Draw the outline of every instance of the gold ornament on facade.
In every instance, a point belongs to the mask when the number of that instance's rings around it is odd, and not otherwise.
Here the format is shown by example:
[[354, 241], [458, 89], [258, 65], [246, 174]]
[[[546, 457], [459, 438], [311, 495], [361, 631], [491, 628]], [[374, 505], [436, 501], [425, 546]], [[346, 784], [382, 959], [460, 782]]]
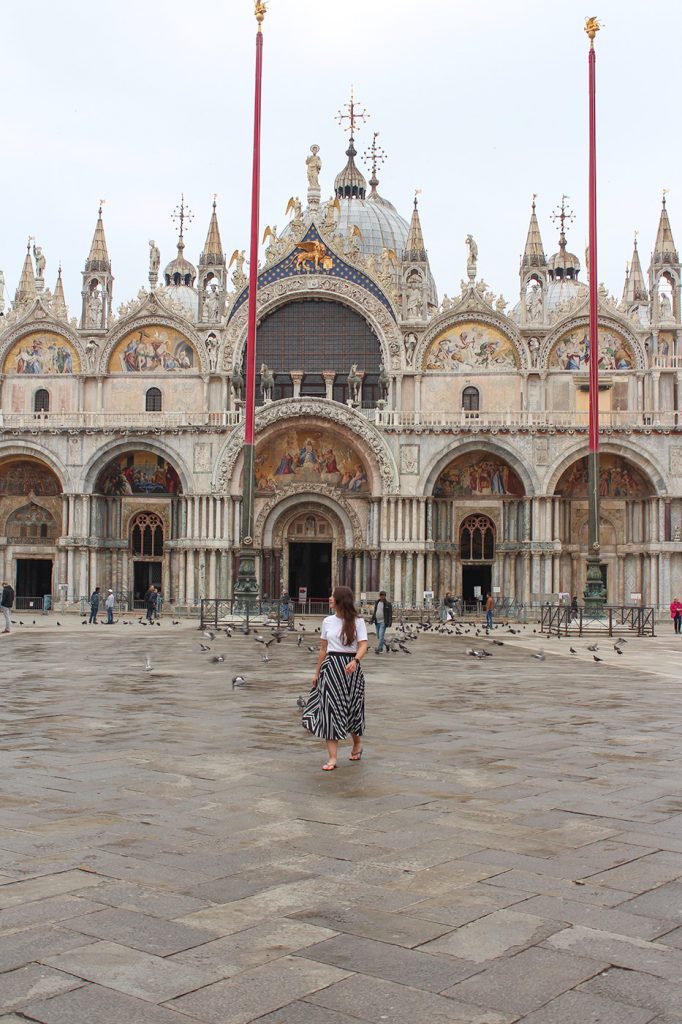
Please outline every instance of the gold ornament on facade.
[[294, 269], [297, 271], [320, 270], [330, 270], [333, 266], [333, 260], [326, 247], [323, 243], [317, 240], [312, 240], [305, 242], [300, 242], [297, 247], [297, 252], [295, 258], [295, 265]]
[[594, 45], [594, 41], [596, 34], [600, 29], [602, 27], [597, 17], [587, 17], [585, 23], [585, 31], [589, 38], [592, 48]]

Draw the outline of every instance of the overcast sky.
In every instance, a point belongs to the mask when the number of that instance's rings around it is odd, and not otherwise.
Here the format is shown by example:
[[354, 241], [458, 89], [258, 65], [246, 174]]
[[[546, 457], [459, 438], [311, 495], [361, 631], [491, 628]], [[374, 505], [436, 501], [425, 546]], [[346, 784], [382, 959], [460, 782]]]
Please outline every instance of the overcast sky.
[[[333, 119], [353, 85], [372, 116], [356, 140], [362, 154], [376, 129], [389, 158], [381, 171], [380, 191], [408, 218], [415, 186], [422, 189], [419, 212], [439, 295], [456, 293], [466, 265], [465, 235], [472, 232], [479, 246], [479, 274], [514, 303], [518, 296], [518, 263], [527, 231], [531, 194], [535, 191], [546, 254], [556, 251], [557, 232], [549, 217], [565, 191], [576, 214], [568, 245], [583, 261], [587, 229], [587, 38], [583, 31], [584, 14], [599, 14], [605, 27], [598, 37], [599, 277], [619, 297], [636, 227], [645, 273], [657, 226], [662, 187], [669, 188], [668, 206], [678, 245], [682, 236], [681, 139], [677, 120], [682, 4], [657, 0], [600, 0], [597, 8], [523, 0], [272, 0], [265, 28], [261, 224], [284, 226], [287, 199], [306, 190], [305, 161], [311, 142], [321, 146], [323, 199], [331, 192], [334, 176], [344, 164], [345, 137]], [[94, 228], [99, 197], [105, 198], [105, 228], [115, 276], [114, 306], [134, 296], [147, 279], [149, 238], [161, 247], [162, 265], [173, 257], [175, 236], [170, 215], [183, 191], [196, 216], [186, 235], [186, 255], [196, 263], [206, 235], [213, 195], [216, 191], [224, 249], [248, 248], [255, 22], [252, 0], [226, 0], [201, 6], [185, 0], [117, 0], [116, 4], [86, 5], [80, 0], [5, 0], [0, 9], [0, 86], [2, 121], [0, 268], [5, 272], [8, 299], [15, 293], [28, 235], [35, 235], [47, 257], [47, 283], [52, 288], [60, 258], [71, 314], [79, 313], [82, 270]]]

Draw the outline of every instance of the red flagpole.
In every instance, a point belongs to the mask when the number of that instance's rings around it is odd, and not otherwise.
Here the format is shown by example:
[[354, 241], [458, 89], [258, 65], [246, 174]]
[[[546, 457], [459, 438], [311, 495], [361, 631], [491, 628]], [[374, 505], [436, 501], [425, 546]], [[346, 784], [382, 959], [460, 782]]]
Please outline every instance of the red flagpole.
[[596, 157], [596, 55], [593, 42], [589, 51], [589, 325], [590, 347], [589, 380], [589, 452], [597, 452], [599, 448], [599, 397], [598, 384], [599, 380], [598, 367], [599, 363], [598, 312], [597, 232]]
[[[256, 337], [256, 309], [258, 266], [260, 163], [263, 36], [261, 26], [262, 16], [259, 20], [256, 42], [254, 124], [251, 218], [247, 349], [246, 357], [245, 436], [245, 445], [254, 444], [255, 422], [255, 359]], [[256, 16], [259, 17], [259, 7], [264, 6], [256, 4]]]
[[588, 472], [588, 543], [586, 585], [584, 595], [585, 610], [599, 617], [603, 615], [606, 597], [601, 572], [600, 533], [600, 505], [599, 490], [600, 478], [599, 455], [599, 360], [598, 305], [597, 215], [596, 159], [596, 56], [594, 46], [594, 38], [600, 27], [597, 18], [587, 18], [585, 29], [590, 39], [590, 45], [588, 65], [589, 71], [589, 345], [589, 439]]

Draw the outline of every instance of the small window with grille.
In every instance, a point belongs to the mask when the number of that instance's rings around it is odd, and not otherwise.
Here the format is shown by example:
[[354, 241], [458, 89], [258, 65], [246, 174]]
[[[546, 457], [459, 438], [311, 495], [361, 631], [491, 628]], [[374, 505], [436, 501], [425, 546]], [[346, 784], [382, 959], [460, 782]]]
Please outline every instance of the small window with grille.
[[146, 395], [146, 412], [162, 412], [162, 394], [159, 388], [153, 387], [147, 390]]
[[468, 386], [463, 389], [462, 396], [462, 409], [466, 412], [478, 412], [480, 407], [480, 397], [479, 390], [473, 386]]
[[38, 389], [34, 396], [34, 411], [37, 413], [45, 413], [49, 412], [50, 406], [50, 397], [49, 392], [45, 389]]

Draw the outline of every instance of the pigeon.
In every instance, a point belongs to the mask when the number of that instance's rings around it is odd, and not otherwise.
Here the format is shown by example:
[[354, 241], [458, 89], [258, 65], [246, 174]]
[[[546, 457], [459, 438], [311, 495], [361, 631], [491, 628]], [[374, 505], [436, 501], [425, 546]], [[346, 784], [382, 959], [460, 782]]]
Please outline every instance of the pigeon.
[[298, 708], [302, 710], [305, 709], [306, 703], [305, 699], [301, 696], [299, 695], [296, 702]]
[[157, 627], [160, 627], [161, 625], [162, 624], [158, 621], [155, 622], [157, 623], [155, 623]]
[[200, 648], [201, 652], [207, 652], [211, 650], [210, 646], [200, 643]]
[[255, 641], [261, 643], [265, 644], [265, 640], [263, 636], [256, 634], [254, 636]]
[[228, 627], [224, 628], [224, 632], [227, 638], [232, 638], [232, 630]]
[[58, 627], [61, 627], [61, 623], [58, 619], [56, 623]]
[[247, 683], [244, 677], [240, 675], [236, 675], [232, 680], [232, 689], [235, 689], [237, 687], [243, 686]]
[[591, 652], [596, 652], [598, 649], [598, 644], [593, 644], [595, 645], [589, 645], [587, 646], [587, 650]]
[[314, 653], [317, 651], [317, 648], [313, 646], [308, 646], [308, 651]]
[[146, 656], [146, 657], [144, 669], [145, 672], [151, 672], [152, 670], [152, 666], [151, 661], [149, 655]]
[[577, 652], [574, 648], [570, 647], [569, 646], [569, 650], [572, 655], [576, 655], [577, 653]]
[[297, 642], [297, 647], [299, 647], [302, 645], [303, 637], [301, 636], [299, 636]]
[[614, 645], [614, 649], [617, 654], [622, 656], [624, 652], [616, 645]]
[[217, 655], [219, 656], [215, 656], [210, 660], [214, 663], [222, 663], [226, 660], [225, 659], [223, 655]]
[[504, 644], [504, 642], [496, 639], [493, 639], [492, 642], [494, 645], [499, 646], [503, 646]]
[[626, 638], [622, 638], [622, 637], [615, 641], [619, 644], [624, 644], [628, 642]]
[[266, 650], [264, 650], [262, 656], [262, 661], [265, 663], [269, 662], [270, 658]]
[[32, 621], [32, 625], [36, 626], [36, 621], [34, 618]]
[[467, 650], [467, 655], [480, 659], [484, 658], [486, 656], [486, 652], [472, 648]]
[[532, 657], [538, 660], [543, 661], [544, 661], [546, 656], [545, 655], [543, 650], [539, 650], [538, 652], [533, 653]]
[[172, 623], [174, 626], [180, 624], [179, 621], [179, 620], [174, 619], [173, 618]]
[[83, 620], [81, 623], [81, 625], [85, 625], [87, 624], [87, 620]]
[[208, 639], [210, 641], [214, 641], [216, 634], [209, 630], [205, 630], [202, 635]]
[[598, 663], [603, 662], [604, 658], [600, 658], [593, 654], [593, 660]]

